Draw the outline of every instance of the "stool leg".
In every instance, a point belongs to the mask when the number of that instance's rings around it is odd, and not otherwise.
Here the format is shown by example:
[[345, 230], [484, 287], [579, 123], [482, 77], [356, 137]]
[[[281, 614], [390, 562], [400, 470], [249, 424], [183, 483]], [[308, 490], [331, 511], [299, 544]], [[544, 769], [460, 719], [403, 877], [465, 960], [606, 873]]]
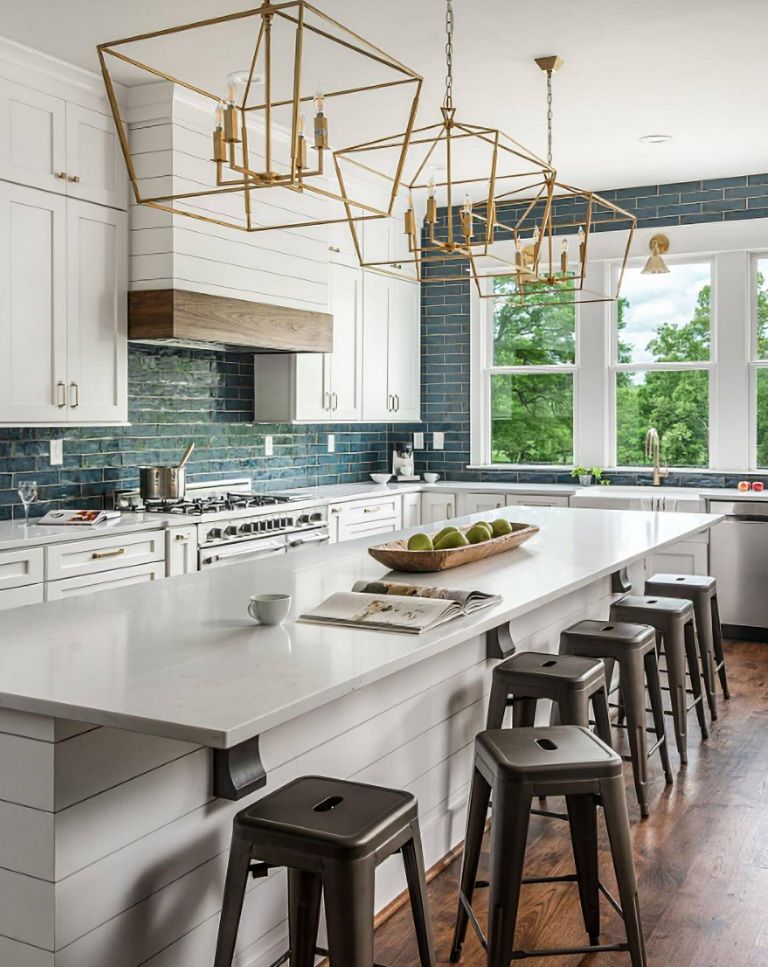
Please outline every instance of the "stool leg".
[[691, 685], [694, 696], [696, 713], [703, 740], [707, 740], [709, 736], [702, 692], [702, 681], [696, 644], [694, 624], [691, 619], [684, 628], [684, 636], [686, 655]]
[[573, 853], [578, 877], [578, 884], [584, 923], [592, 945], [599, 944], [600, 923], [597, 815], [597, 807], [594, 795], [569, 795], [565, 797], [569, 819]]
[[409, 893], [421, 967], [435, 967], [436, 963], [431, 923], [428, 904], [426, 879], [423, 854], [418, 819], [411, 823], [413, 838], [402, 847], [403, 860]]
[[600, 788], [607, 830], [611, 846], [612, 858], [618, 886], [620, 903], [622, 908], [632, 967], [647, 967], [647, 962], [640, 914], [639, 903], [624, 785], [621, 777], [601, 781]]
[[608, 701], [607, 696], [607, 689], [604, 685], [600, 690], [596, 691], [592, 696], [592, 701], [595, 723], [595, 730], [598, 737], [610, 747], [612, 747], [612, 741]]
[[288, 869], [290, 967], [314, 967], [321, 902], [322, 888], [322, 879], [320, 875], [303, 871]]
[[664, 719], [663, 702], [658, 663], [658, 656], [655, 650], [645, 655], [645, 670], [656, 739], [659, 744], [658, 748], [667, 784], [672, 784], [673, 778], [670, 763], [669, 752]]
[[649, 816], [647, 781], [647, 738], [646, 729], [644, 663], [640, 654], [623, 657], [620, 661], [620, 674], [623, 685], [624, 703], [627, 721], [627, 732], [630, 748], [635, 787], [642, 817]]
[[688, 759], [687, 750], [687, 708], [685, 662], [685, 649], [684, 634], [678, 622], [674, 624], [674, 628], [665, 635], [664, 646], [670, 693], [671, 706], [676, 744], [682, 765], [687, 763]]
[[491, 830], [490, 886], [488, 924], [488, 952], [487, 967], [509, 967], [513, 944], [522, 883], [522, 877], [533, 792], [532, 785], [516, 785], [496, 783], [493, 790], [494, 814]]
[[537, 698], [522, 697], [514, 699], [513, 710], [513, 728], [532, 727], [535, 725], [535, 719], [537, 704]]
[[713, 645], [717, 668], [724, 697], [728, 701], [730, 698], [730, 693], [728, 685], [725, 661], [722, 630], [719, 613], [719, 606], [716, 592], [711, 599], [711, 611], [713, 631]]
[[[475, 769], [473, 774], [468, 812], [460, 885], [460, 892], [466, 899], [467, 903], [471, 906], [476, 878], [491, 791], [490, 787], [483, 776]], [[457, 916], [450, 959], [455, 963], [460, 959], [461, 948], [465, 939], [468, 923], [468, 914], [459, 896]]]
[[371, 859], [350, 862], [334, 862], [325, 868], [323, 881], [324, 889], [330, 967], [372, 967], [374, 952], [374, 904], [375, 868]]
[[214, 964], [214, 967], [231, 967], [233, 959], [251, 859], [251, 847], [248, 841], [234, 833], [232, 839], [230, 854], [227, 870], [222, 911], [220, 920]]
[[563, 725], [581, 726], [589, 728], [589, 697], [584, 689], [563, 691], [558, 702], [560, 713], [560, 720]]
[[496, 680], [494, 675], [491, 690], [487, 716], [486, 729], [493, 730], [502, 728], [508, 694], [508, 689], [505, 683]]
[[715, 684], [711, 604], [698, 598], [694, 602], [694, 612], [697, 637], [702, 666], [702, 675], [712, 720], [716, 721], [718, 717]]

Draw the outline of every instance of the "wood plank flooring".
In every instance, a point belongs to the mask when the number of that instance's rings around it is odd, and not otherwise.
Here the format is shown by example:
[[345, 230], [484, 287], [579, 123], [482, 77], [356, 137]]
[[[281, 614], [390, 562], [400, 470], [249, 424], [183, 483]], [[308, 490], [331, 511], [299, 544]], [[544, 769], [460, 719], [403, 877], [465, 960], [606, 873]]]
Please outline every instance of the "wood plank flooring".
[[[732, 697], [726, 704], [719, 693], [719, 720], [711, 726], [709, 741], [703, 744], [693, 714], [689, 719], [689, 765], [682, 770], [673, 744], [671, 753], [675, 783], [666, 787], [657, 755], [651, 759], [651, 818], [641, 821], [627, 765], [627, 792], [649, 965], [674, 967], [768, 967], [768, 645], [728, 641], [726, 658]], [[586, 944], [575, 885], [531, 885], [524, 888], [515, 946], [528, 948]], [[552, 875], [573, 869], [567, 824], [533, 817], [528, 843], [526, 875]], [[438, 964], [448, 964], [455, 916], [460, 856], [430, 883], [430, 899]], [[393, 967], [408, 967], [419, 964], [408, 905], [397, 911], [376, 933], [376, 961]], [[537, 958], [530, 964], [564, 967], [629, 965], [627, 953], [607, 953], [598, 955]], [[622, 922], [603, 901], [603, 943], [623, 942]], [[470, 927], [461, 962], [466, 967], [480, 967], [485, 963], [483, 950]], [[610, 891], [616, 893], [605, 833], [601, 818], [601, 874]], [[483, 927], [487, 918], [487, 891], [477, 891], [476, 912]], [[478, 876], [487, 876], [488, 854], [484, 852]]]

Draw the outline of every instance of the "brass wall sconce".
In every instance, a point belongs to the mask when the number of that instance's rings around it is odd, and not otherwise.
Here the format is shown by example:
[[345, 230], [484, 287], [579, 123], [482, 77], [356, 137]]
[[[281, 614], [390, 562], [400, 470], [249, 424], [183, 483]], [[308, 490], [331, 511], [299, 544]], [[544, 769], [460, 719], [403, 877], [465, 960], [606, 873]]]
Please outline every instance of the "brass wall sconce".
[[642, 269], [641, 274], [668, 274], [670, 271], [662, 256], [669, 250], [669, 241], [668, 237], [662, 234], [656, 234], [651, 239], [649, 245], [651, 255], [647, 261], [645, 267]]

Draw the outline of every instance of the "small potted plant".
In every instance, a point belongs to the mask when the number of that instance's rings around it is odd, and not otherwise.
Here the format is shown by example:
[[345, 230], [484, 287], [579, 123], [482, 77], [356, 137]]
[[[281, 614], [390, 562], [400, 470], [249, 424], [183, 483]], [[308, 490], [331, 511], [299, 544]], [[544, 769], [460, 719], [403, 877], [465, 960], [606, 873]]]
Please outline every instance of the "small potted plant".
[[578, 477], [580, 485], [586, 487], [590, 486], [595, 482], [600, 484], [607, 483], [602, 481], [602, 469], [595, 467], [589, 469], [581, 466], [573, 469], [570, 477], [574, 478]]

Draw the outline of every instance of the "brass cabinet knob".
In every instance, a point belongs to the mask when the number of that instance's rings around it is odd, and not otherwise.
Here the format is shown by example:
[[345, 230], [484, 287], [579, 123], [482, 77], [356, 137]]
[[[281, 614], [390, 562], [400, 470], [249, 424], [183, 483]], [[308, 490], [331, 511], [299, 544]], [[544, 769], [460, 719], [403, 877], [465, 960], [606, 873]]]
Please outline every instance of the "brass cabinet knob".
[[67, 173], [65, 172], [60, 172], [56, 174], [57, 179], [66, 180], [67, 178]]
[[74, 183], [80, 183], [80, 179], [81, 180], [79, 176], [70, 176], [69, 180]]

